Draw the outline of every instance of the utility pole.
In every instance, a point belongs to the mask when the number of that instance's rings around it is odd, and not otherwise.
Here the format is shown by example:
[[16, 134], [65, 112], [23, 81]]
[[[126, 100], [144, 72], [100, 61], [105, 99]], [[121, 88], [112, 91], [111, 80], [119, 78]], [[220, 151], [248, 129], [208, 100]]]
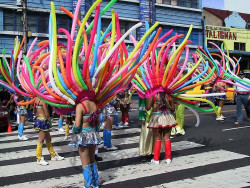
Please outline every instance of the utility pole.
[[152, 3], [151, 0], [149, 0], [149, 18], [148, 23], [149, 21], [149, 27], [153, 26], [152, 25], [152, 21], [151, 23], [152, 20], [152, 18], [151, 11], [152, 13], [151, 7], [152, 9], [151, 4]]
[[23, 48], [23, 53], [26, 54], [27, 52], [27, 44], [28, 32], [27, 17], [27, 0], [21, 0], [22, 10], [22, 15], [23, 31], [23, 37], [25, 37]]

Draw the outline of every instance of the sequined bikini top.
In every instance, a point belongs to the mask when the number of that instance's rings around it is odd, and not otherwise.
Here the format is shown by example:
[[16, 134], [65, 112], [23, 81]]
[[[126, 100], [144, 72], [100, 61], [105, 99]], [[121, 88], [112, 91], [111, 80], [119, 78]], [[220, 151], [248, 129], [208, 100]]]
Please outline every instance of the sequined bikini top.
[[84, 109], [85, 113], [85, 115], [81, 118], [88, 118], [88, 120], [93, 127], [97, 124], [96, 121], [97, 123], [98, 114], [96, 112], [88, 113], [87, 114], [87, 109], [85, 105], [82, 103], [81, 103]]

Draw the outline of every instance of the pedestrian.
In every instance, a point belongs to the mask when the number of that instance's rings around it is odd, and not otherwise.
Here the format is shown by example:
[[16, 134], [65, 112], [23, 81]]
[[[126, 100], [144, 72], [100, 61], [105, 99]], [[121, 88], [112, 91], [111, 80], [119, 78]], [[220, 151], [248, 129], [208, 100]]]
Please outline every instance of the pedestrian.
[[26, 107], [23, 105], [18, 105], [18, 102], [21, 102], [23, 100], [23, 96], [20, 94], [16, 94], [18, 93], [11, 95], [10, 99], [7, 103], [6, 107], [8, 107], [11, 103], [15, 102], [16, 106], [16, 108], [15, 113], [17, 114], [18, 130], [18, 139], [21, 140], [28, 140], [28, 139], [24, 134], [23, 136], [23, 131], [25, 123], [25, 120], [27, 113]]
[[98, 173], [97, 164], [95, 160], [95, 153], [97, 145], [101, 144], [102, 140], [97, 131], [97, 127], [99, 124], [98, 120], [97, 107], [95, 102], [89, 98], [76, 105], [75, 118], [75, 124], [73, 127], [72, 132], [77, 134], [73, 136], [72, 140], [69, 145], [78, 149], [82, 165], [84, 180], [85, 178], [84, 184], [85, 188], [95, 187], [99, 187]]
[[[245, 89], [241, 87], [237, 86], [235, 86], [235, 90], [237, 91], [236, 96], [236, 112], [237, 122], [236, 120], [235, 125], [237, 125], [241, 124], [243, 120], [242, 105], [244, 106], [246, 113], [247, 116], [250, 121], [250, 96], [249, 91], [248, 89], [248, 93], [246, 89]], [[240, 71], [239, 74], [239, 76], [242, 80], [247, 81], [250, 83], [250, 80], [245, 77], [245, 73], [242, 71]], [[234, 101], [234, 96], [233, 99]], [[250, 85], [249, 86], [250, 88]], [[235, 96], [235, 93], [234, 94]]]
[[[218, 111], [217, 109], [218, 113], [216, 119], [216, 120], [223, 121], [226, 117], [223, 116], [221, 112], [222, 112], [222, 110], [224, 103], [225, 98], [226, 100], [226, 95], [221, 95], [223, 96], [216, 96], [215, 99], [218, 106]], [[213, 87], [213, 91], [216, 93], [221, 93], [225, 94], [225, 90], [229, 89], [228, 88], [227, 84], [221, 81], [217, 81], [217, 83], [216, 81]]]
[[132, 104], [132, 102], [130, 98], [129, 97], [129, 93], [128, 89], [125, 89], [123, 93], [123, 95], [121, 99], [120, 100], [120, 109], [122, 113], [122, 122], [125, 128], [126, 127], [129, 125], [129, 114], [130, 104]]
[[38, 136], [38, 140], [36, 152], [37, 163], [43, 166], [48, 165], [48, 161], [47, 163], [42, 156], [42, 148], [44, 143], [44, 139], [46, 141], [46, 145], [49, 152], [51, 156], [51, 160], [53, 161], [57, 161], [64, 160], [64, 157], [59, 156], [58, 153], [55, 152], [52, 146], [51, 139], [50, 131], [51, 127], [50, 115], [49, 112], [48, 105], [40, 99], [38, 98], [35, 99], [34, 108], [34, 113], [36, 114], [37, 118], [34, 124], [34, 129], [39, 131]]
[[2, 106], [6, 106], [8, 102], [9, 101], [11, 96], [9, 92], [6, 88], [3, 88], [0, 92], [0, 99], [2, 103]]
[[149, 98], [148, 105], [147, 103], [146, 109], [148, 110], [152, 109], [151, 117], [149, 122], [148, 127], [154, 130], [155, 140], [154, 153], [154, 157], [151, 161], [151, 163], [155, 164], [159, 164], [159, 160], [161, 147], [162, 139], [164, 139], [165, 150], [165, 154], [166, 164], [170, 164], [172, 159], [171, 152], [171, 142], [170, 138], [171, 128], [177, 125], [176, 121], [173, 115], [175, 108], [174, 102], [171, 96], [164, 93], [164, 92], [160, 92]]

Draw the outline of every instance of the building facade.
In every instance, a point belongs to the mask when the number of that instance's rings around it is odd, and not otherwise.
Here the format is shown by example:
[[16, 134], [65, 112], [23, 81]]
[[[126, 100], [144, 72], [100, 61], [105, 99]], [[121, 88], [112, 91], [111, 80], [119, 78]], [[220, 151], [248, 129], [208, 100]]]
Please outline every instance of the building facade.
[[206, 35], [206, 43], [208, 48], [210, 52], [219, 52], [210, 42], [216, 43], [220, 48], [224, 40], [226, 44], [231, 57], [236, 57], [237, 59], [241, 58], [240, 65], [240, 69], [245, 71], [246, 73], [250, 73], [250, 29], [249, 31], [250, 15], [248, 14], [240, 13], [236, 12], [220, 10], [216, 9], [204, 8], [203, 12], [203, 16], [205, 16], [206, 28], [205, 37]]
[[[119, 15], [121, 30], [123, 34], [132, 26], [141, 21], [147, 21], [152, 25], [155, 21], [159, 21], [164, 33], [168, 32], [171, 28], [175, 31], [170, 37], [174, 36], [175, 32], [185, 35], [189, 29], [190, 23], [194, 25], [192, 34], [189, 39], [193, 41], [193, 45], [190, 45], [191, 50], [195, 50], [195, 45], [202, 45], [204, 41], [202, 15], [202, 0], [118, 0], [112, 7]], [[20, 8], [20, 0], [0, 0], [0, 49], [6, 48], [6, 51], [13, 49], [14, 39], [18, 35], [21, 39], [23, 35], [22, 28], [22, 11]], [[50, 9], [50, 0], [27, 0], [28, 30], [32, 32], [32, 35], [29, 39], [29, 46], [35, 37], [38, 37], [38, 42], [48, 38], [48, 24]], [[54, 0], [55, 7], [56, 5], [58, 28], [63, 27], [70, 31], [71, 23], [71, 19], [60, 10], [60, 6], [64, 6], [68, 10], [72, 11], [76, 4], [77, 0]], [[111, 12], [109, 11], [102, 16], [102, 29], [105, 29], [109, 24], [111, 20]], [[81, 11], [82, 15], [86, 12], [93, 2], [90, 0], [82, 0]], [[145, 25], [132, 34], [138, 41], [145, 31]], [[101, 4], [102, 9], [109, 1], [107, 0], [103, 0]], [[183, 38], [178, 42], [182, 42]]]

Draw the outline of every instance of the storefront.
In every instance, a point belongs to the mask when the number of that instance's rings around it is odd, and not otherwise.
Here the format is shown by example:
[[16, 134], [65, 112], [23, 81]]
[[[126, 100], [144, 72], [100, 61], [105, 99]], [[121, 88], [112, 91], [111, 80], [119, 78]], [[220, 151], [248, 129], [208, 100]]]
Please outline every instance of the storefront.
[[219, 51], [215, 49], [214, 45], [208, 42], [212, 42], [221, 47], [221, 46], [224, 40], [231, 55], [231, 57], [236, 57], [237, 59], [242, 58], [240, 62], [240, 68], [246, 72], [250, 73], [250, 30], [245, 29], [241, 29], [225, 27], [218, 26], [206, 25], [206, 33], [205, 31], [206, 39], [206, 43], [209, 50], [209, 51], [214, 52], [219, 52]]

